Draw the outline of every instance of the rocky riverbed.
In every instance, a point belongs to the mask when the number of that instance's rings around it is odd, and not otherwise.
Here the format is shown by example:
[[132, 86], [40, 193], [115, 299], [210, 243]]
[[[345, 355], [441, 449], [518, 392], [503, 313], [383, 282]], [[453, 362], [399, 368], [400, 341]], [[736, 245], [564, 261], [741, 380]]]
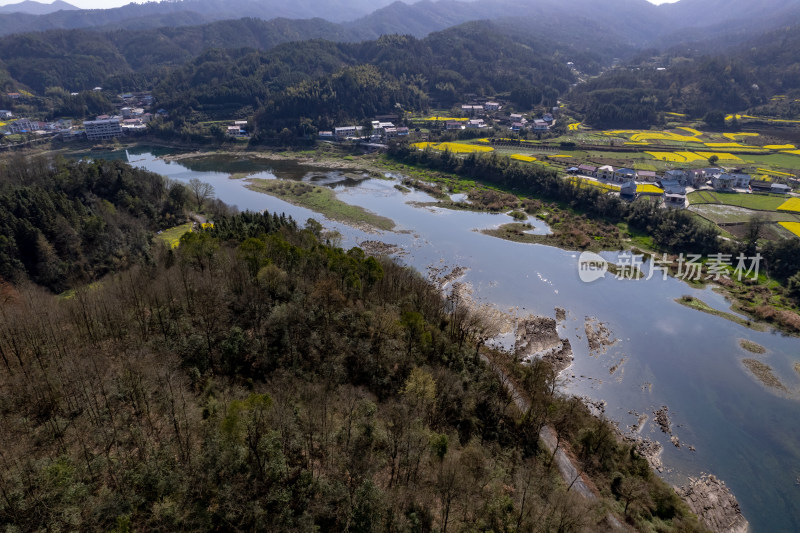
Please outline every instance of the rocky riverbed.
[[750, 529], [749, 523], [742, 514], [740, 507], [735, 497], [725, 483], [712, 475], [704, 475], [699, 478], [690, 478], [688, 485], [674, 488], [706, 527], [715, 533], [748, 533]]

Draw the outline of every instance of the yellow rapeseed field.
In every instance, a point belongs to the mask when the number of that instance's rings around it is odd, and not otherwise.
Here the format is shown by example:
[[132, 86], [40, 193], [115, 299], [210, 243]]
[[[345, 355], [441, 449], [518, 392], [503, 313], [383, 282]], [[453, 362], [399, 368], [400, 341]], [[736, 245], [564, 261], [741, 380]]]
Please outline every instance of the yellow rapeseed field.
[[686, 162], [704, 161], [708, 159], [708, 158], [697, 154], [692, 152], [676, 152], [676, 156], [677, 155], [684, 157]]
[[686, 162], [686, 158], [682, 155], [671, 152], [656, 152], [646, 151], [645, 153], [652, 156], [655, 159], [668, 162], [675, 162], [679, 163]]
[[693, 142], [702, 143], [703, 141], [694, 136], [689, 136], [681, 135], [665, 131], [663, 132], [643, 132], [632, 135], [631, 140], [634, 141], [657, 140], [663, 140], [681, 142]]
[[557, 154], [559, 155], [552, 155], [548, 157], [553, 158], [570, 158], [574, 156], [562, 154]]
[[735, 142], [731, 142], [729, 143], [704, 143], [706, 146], [714, 148], [752, 148]]
[[480, 146], [449, 142], [439, 143], [435, 148], [442, 151], [448, 150], [453, 153], [461, 153], [484, 152], [489, 152], [493, 151], [493, 147]]
[[527, 162], [532, 162], [537, 161], [537, 158], [532, 156], [521, 154], [513, 154], [509, 157], [512, 159]]
[[797, 146], [790, 144], [785, 144], [783, 145], [765, 145], [764, 148], [774, 150], [795, 150]]
[[571, 131], [577, 131], [581, 125], [581, 123], [574, 123], [568, 125], [568, 130]]
[[704, 152], [699, 152], [698, 150], [697, 154], [703, 158], [707, 159], [715, 155], [717, 156], [719, 160], [724, 161], [722, 160], [735, 161], [742, 161], [740, 158], [730, 153]]
[[673, 116], [682, 117], [686, 117], [687, 115], [685, 114], [673, 112], [666, 112], [665, 114]]
[[694, 136], [698, 137], [704, 134], [700, 131], [689, 127], [677, 127], [676, 129], [684, 130], [685, 131], [690, 133]]
[[574, 177], [569, 180], [577, 187], [590, 187], [602, 190], [607, 192], [610, 191], [619, 192], [621, 187], [613, 185], [602, 183], [594, 180], [578, 177]]
[[467, 121], [470, 119], [468, 118], [463, 118], [441, 117], [429, 117], [424, 119], [426, 121], [455, 121], [462, 122]]
[[417, 148], [422, 149], [431, 148], [442, 151], [449, 151], [452, 153], [493, 152], [493, 147], [472, 145], [449, 142], [439, 143], [439, 144], [432, 142], [418, 142], [411, 145]]
[[648, 184], [638, 184], [637, 187], [637, 193], [663, 194], [661, 193], [665, 192], [660, 188], [654, 185]]
[[800, 223], [796, 222], [779, 222], [780, 225], [788, 230], [800, 238]]
[[757, 137], [761, 134], [758, 133], [744, 132], [741, 132], [737, 133], [723, 133], [723, 136], [734, 141], [736, 141], [738, 137]]
[[791, 198], [777, 208], [778, 211], [800, 212], [800, 198]]
[[795, 177], [795, 175], [793, 174], [778, 171], [767, 169], [761, 168], [757, 168], [757, 171], [767, 173], [767, 174], [771, 174], [790, 177]]
[[410, 146], [423, 150], [429, 147], [433, 147], [438, 143], [430, 142], [416, 142], [418, 143], [414, 143]]
[[796, 155], [800, 155], [800, 150], [784, 150], [786, 151], [782, 151], [782, 153], [786, 153]]

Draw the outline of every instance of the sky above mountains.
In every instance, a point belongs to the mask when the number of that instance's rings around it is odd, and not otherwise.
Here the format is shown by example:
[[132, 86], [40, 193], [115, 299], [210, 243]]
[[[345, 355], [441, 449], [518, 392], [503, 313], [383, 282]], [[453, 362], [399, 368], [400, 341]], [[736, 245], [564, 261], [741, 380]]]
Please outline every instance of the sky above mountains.
[[[100, 9], [117, 7], [131, 3], [131, 0], [67, 0], [73, 5], [85, 9]], [[19, 3], [20, 0], [0, 0], [0, 6], [15, 3]], [[678, 0], [648, 0], [652, 3], [657, 4], [674, 2]], [[40, 2], [49, 4], [53, 2], [44, 0]], [[135, 2], [139, 4], [143, 2]]]

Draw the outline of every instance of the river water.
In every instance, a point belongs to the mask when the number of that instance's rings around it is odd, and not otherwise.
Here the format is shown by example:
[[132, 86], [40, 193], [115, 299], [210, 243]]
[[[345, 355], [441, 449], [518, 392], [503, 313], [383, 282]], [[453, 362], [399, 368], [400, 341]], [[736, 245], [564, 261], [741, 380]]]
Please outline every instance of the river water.
[[[567, 392], [606, 402], [606, 415], [624, 428], [636, 422], [635, 412], [650, 415], [642, 435], [663, 444], [666, 481], [679, 485], [704, 472], [717, 475], [732, 488], [754, 532], [800, 531], [800, 487], [795, 483], [800, 473], [800, 376], [792, 368], [800, 359], [800, 340], [773, 332], [755, 332], [728, 320], [683, 307], [674, 301], [685, 294], [696, 296], [715, 308], [727, 310], [725, 299], [708, 289], [694, 289], [678, 279], [618, 280], [610, 276], [587, 285], [578, 276], [578, 253], [540, 245], [512, 243], [475, 231], [514, 221], [509, 216], [411, 205], [434, 200], [422, 192], [401, 193], [393, 179], [350, 180], [338, 172], [303, 167], [293, 162], [224, 157], [167, 162], [156, 157], [166, 153], [144, 147], [126, 152], [92, 153], [92, 157], [118, 158], [181, 182], [196, 177], [213, 185], [218, 198], [241, 209], [286, 212], [302, 224], [309, 216], [319, 219], [327, 229], [340, 231], [344, 248], [369, 240], [379, 240], [404, 249], [399, 259], [424, 273], [430, 267], [468, 267], [464, 280], [472, 285], [475, 299], [513, 313], [553, 316], [555, 306], [569, 311], [560, 333], [570, 339], [576, 362], [565, 372]], [[396, 221], [395, 231], [370, 233], [326, 219], [311, 211], [247, 189], [245, 180], [228, 179], [231, 174], [245, 172], [260, 178], [304, 179], [333, 187], [342, 201], [363, 207]], [[781, 395], [771, 392], [753, 378], [741, 362], [744, 357], [755, 357], [770, 365], [792, 394]], [[619, 341], [602, 354], [590, 354], [583, 325], [586, 317], [596, 317], [607, 325]], [[674, 434], [682, 441], [679, 449], [652, 422], [654, 410], [668, 405]], [[765, 356], [753, 356], [739, 347], [739, 339], [748, 339], [767, 348]], [[543, 223], [531, 219], [538, 233], [549, 231]]]

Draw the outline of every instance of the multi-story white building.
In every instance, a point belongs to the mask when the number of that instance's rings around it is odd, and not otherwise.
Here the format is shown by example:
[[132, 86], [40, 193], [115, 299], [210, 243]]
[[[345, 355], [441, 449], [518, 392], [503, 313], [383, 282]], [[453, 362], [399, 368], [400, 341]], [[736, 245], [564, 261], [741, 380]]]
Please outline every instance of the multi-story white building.
[[119, 119], [111, 118], [113, 119], [107, 119], [91, 121], [85, 121], [84, 126], [88, 140], [109, 140], [123, 135], [123, 131], [121, 127]]

